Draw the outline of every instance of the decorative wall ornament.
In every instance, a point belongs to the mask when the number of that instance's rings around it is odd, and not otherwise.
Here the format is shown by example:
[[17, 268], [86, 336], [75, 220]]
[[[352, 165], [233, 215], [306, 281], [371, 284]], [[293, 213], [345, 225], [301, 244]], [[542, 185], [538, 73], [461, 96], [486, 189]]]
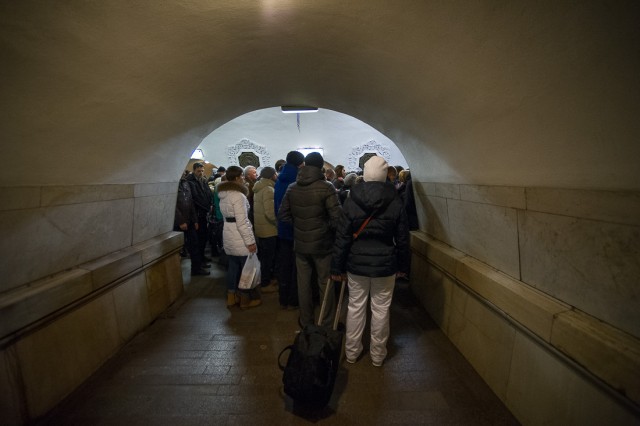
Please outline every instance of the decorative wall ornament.
[[376, 155], [383, 157], [389, 163], [391, 156], [389, 147], [379, 143], [374, 140], [371, 140], [366, 143], [352, 148], [351, 152], [347, 156], [347, 170], [352, 171], [362, 171], [362, 166], [371, 156]]
[[[271, 164], [270, 154], [265, 146], [257, 144], [248, 139], [243, 139], [235, 145], [230, 145], [227, 147], [228, 165], [237, 165], [243, 167], [250, 165], [257, 167], [266, 166]], [[257, 162], [257, 165], [252, 163]]]
[[250, 165], [256, 167], [256, 168], [260, 167], [260, 159], [254, 152], [250, 151], [242, 151], [238, 157], [239, 161], [239, 165], [243, 168]]

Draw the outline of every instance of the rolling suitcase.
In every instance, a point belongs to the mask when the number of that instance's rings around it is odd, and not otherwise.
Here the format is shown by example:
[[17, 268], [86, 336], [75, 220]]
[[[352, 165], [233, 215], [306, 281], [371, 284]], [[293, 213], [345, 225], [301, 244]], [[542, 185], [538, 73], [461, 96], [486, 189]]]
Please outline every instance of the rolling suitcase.
[[[278, 364], [283, 373], [284, 392], [294, 400], [294, 402], [310, 408], [321, 408], [327, 405], [332, 395], [341, 355], [344, 335], [344, 328], [339, 322], [346, 281], [342, 281], [333, 327], [320, 326], [320, 321], [324, 313], [329, 292], [334, 291], [329, 278], [320, 312], [318, 325], [307, 325], [296, 337], [293, 344], [284, 348], [278, 356]], [[282, 365], [281, 358], [286, 351], [290, 351], [286, 364]]]

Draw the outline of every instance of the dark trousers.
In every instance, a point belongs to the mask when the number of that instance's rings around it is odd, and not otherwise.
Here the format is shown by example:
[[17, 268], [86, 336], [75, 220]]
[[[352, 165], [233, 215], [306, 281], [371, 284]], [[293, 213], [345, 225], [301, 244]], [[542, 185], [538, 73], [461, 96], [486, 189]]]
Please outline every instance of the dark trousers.
[[328, 290], [327, 299], [327, 304], [322, 318], [319, 319], [321, 325], [326, 326], [331, 326], [334, 318], [336, 301], [334, 287], [327, 289], [327, 283], [330, 275], [331, 263], [331, 253], [324, 255], [316, 255], [296, 253], [296, 261], [298, 285], [298, 293], [300, 305], [300, 322], [303, 327], [307, 325], [314, 324], [314, 312], [315, 304], [313, 299], [314, 284], [317, 283], [319, 290], [319, 298], [321, 302]]
[[198, 220], [199, 228], [197, 231], [197, 248], [201, 259], [204, 259], [206, 246], [208, 237], [208, 221], [206, 215], [198, 212]]
[[278, 238], [278, 249], [277, 247], [279, 269], [278, 270], [279, 298], [279, 302], [281, 306], [299, 306], [297, 280], [297, 271], [295, 258], [295, 254], [293, 250], [293, 240], [289, 240]]
[[274, 276], [274, 268], [277, 246], [277, 237], [262, 238], [257, 238], [258, 256], [260, 261], [261, 275], [261, 286], [267, 286]]
[[191, 267], [192, 271], [200, 269], [202, 264], [202, 257], [199, 251], [198, 245], [198, 241], [197, 232], [193, 223], [189, 223], [187, 231], [183, 231], [185, 244], [184, 244], [186, 249], [190, 256], [191, 262]]
[[208, 224], [209, 228], [208, 235], [208, 239], [211, 246], [211, 252], [212, 256], [218, 256], [222, 250], [223, 245], [222, 242], [222, 238], [223, 228], [224, 222], [216, 220]]

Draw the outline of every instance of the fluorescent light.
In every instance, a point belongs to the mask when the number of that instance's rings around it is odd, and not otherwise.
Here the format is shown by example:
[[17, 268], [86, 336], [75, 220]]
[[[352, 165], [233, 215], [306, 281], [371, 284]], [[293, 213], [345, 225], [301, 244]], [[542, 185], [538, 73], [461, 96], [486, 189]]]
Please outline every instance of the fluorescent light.
[[300, 152], [305, 156], [312, 152], [317, 152], [321, 154], [324, 158], [324, 149], [319, 147], [311, 147], [307, 148], [299, 148], [296, 150]]
[[191, 159], [200, 159], [200, 160], [204, 159], [204, 154], [202, 149], [196, 149], [193, 153], [192, 152]]
[[318, 108], [317, 107], [295, 106], [282, 106], [281, 109], [283, 113], [310, 113], [317, 112]]

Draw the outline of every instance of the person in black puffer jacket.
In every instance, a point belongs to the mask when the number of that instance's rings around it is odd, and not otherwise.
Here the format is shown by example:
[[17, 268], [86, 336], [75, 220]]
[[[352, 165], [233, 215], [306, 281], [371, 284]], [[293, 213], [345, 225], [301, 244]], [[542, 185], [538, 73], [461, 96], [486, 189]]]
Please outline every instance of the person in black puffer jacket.
[[[335, 231], [342, 214], [336, 191], [332, 184], [326, 181], [322, 169], [324, 162], [322, 155], [313, 151], [305, 157], [305, 165], [299, 171], [295, 182], [289, 186], [284, 196], [278, 215], [280, 221], [293, 223], [294, 249], [296, 256], [297, 277], [300, 308], [300, 322], [303, 327], [314, 323], [314, 310], [311, 277], [315, 271], [322, 301], [330, 274], [331, 257], [335, 238]], [[328, 292], [327, 308], [321, 320], [321, 325], [330, 325], [335, 311], [335, 301], [334, 292]]]
[[396, 276], [406, 276], [410, 270], [409, 236], [408, 222], [404, 206], [393, 185], [386, 181], [388, 164], [382, 157], [374, 156], [364, 164], [364, 182], [353, 186], [343, 206], [343, 218], [337, 230], [331, 269], [332, 279], [337, 280], [348, 278], [349, 300], [346, 328], [345, 353], [348, 362], [354, 363], [363, 352], [362, 335], [365, 327], [367, 300], [371, 297], [371, 324], [370, 357], [374, 366], [381, 366], [387, 354], [386, 346], [389, 336], [389, 310], [393, 294]]

